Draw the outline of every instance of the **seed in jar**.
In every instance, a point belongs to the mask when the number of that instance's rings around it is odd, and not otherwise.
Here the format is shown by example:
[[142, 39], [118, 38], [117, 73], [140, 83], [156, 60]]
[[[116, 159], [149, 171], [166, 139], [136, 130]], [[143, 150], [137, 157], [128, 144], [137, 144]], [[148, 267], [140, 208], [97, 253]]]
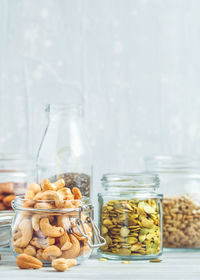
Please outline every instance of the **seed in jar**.
[[108, 231], [108, 229], [104, 226], [102, 225], [101, 229], [103, 234], [106, 234]]
[[156, 263], [163, 261], [160, 259], [152, 259], [150, 260], [149, 261], [149, 262]]
[[120, 231], [120, 235], [123, 237], [124, 237], [128, 236], [129, 232], [130, 232], [128, 228], [126, 227], [122, 227]]
[[78, 187], [80, 190], [83, 196], [84, 196], [88, 197], [90, 193], [90, 176], [86, 175], [88, 174], [80, 173], [62, 173], [64, 174], [59, 174], [59, 176], [56, 175], [50, 178], [49, 180], [52, 182], [62, 178], [65, 182], [65, 187], [66, 187], [72, 190], [74, 186], [75, 187]]
[[139, 255], [148, 254], [152, 254], [153, 251], [155, 255], [160, 252], [160, 222], [159, 209], [158, 205], [157, 200], [152, 199], [150, 200], [141, 201], [137, 200], [116, 200], [115, 203], [112, 201], [113, 210], [112, 211], [112, 216], [107, 209], [107, 205], [111, 205], [109, 202], [102, 207], [102, 215], [103, 221], [108, 220], [107, 222], [108, 226], [106, 226], [107, 230], [106, 234], [101, 233], [107, 241], [107, 246], [100, 249], [106, 252], [116, 254], [129, 255], [129, 253], [132, 255], [138, 254]]
[[131, 237], [127, 238], [127, 240], [128, 244], [132, 244], [137, 243], [137, 241], [138, 239], [134, 237]]

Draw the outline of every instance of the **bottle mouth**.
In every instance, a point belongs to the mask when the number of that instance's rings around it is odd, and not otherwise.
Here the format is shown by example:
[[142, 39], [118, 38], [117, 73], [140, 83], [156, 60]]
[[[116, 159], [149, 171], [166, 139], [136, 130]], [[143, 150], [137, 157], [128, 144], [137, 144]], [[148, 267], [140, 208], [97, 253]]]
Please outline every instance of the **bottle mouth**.
[[73, 112], [82, 113], [83, 109], [83, 105], [80, 103], [57, 103], [53, 104], [48, 104], [44, 105], [45, 107], [45, 112], [50, 113], [64, 113]]
[[148, 173], [107, 173], [109, 174], [104, 174], [101, 180], [102, 183], [104, 187], [109, 188], [109, 187], [133, 189], [147, 189], [158, 188], [159, 186], [159, 178], [156, 174]]

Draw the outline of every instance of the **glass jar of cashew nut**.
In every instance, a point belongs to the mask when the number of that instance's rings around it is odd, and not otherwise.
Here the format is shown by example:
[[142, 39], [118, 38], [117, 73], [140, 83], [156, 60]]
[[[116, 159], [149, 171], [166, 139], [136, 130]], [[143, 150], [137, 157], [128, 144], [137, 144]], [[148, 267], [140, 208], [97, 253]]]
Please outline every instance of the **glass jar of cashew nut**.
[[162, 195], [158, 194], [159, 182], [159, 178], [155, 175], [139, 173], [140, 174], [105, 174], [102, 178], [103, 192], [98, 194], [99, 206], [99, 226], [101, 230], [101, 235], [106, 239], [106, 245], [98, 249], [98, 254], [109, 259], [121, 259], [125, 260], [146, 259], [154, 258], [162, 254], [162, 217], [161, 207]]
[[[105, 240], [99, 235], [99, 231], [93, 221], [93, 208], [91, 204], [88, 204], [88, 198], [83, 197], [77, 188], [71, 190], [66, 188], [60, 188], [60, 183], [66, 185], [63, 178], [52, 185], [48, 180], [44, 180], [40, 187], [38, 184], [30, 184], [24, 198], [18, 195], [12, 203], [12, 206], [16, 214], [12, 226], [11, 246], [15, 257], [19, 254], [24, 253], [35, 257], [42, 261], [45, 265], [50, 265], [51, 261], [57, 258], [63, 258], [70, 259], [74, 258], [80, 263], [90, 257], [93, 248], [97, 248], [105, 244]], [[34, 193], [35, 196], [31, 199], [26, 198]]]
[[184, 248], [191, 249], [200, 248], [200, 156], [185, 156], [161, 156], [147, 157], [145, 160], [146, 166], [146, 170], [158, 174], [160, 179], [160, 187], [164, 195], [163, 204], [163, 247], [170, 249], [186, 249]]

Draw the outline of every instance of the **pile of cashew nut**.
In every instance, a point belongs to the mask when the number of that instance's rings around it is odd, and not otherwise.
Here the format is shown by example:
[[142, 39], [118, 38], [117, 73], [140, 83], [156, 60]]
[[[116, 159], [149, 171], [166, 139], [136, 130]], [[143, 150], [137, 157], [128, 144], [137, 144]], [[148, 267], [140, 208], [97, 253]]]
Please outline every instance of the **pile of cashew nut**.
[[[81, 235], [75, 224], [75, 220], [78, 215], [78, 211], [68, 211], [60, 213], [56, 209], [70, 208], [76, 208], [80, 206], [82, 196], [80, 190], [75, 187], [71, 190], [65, 187], [65, 183], [63, 179], [61, 179], [54, 183], [50, 183], [48, 180], [44, 180], [41, 185], [35, 183], [30, 185], [27, 190], [23, 204], [24, 211], [20, 211], [15, 220], [13, 232], [13, 247], [16, 253], [21, 254], [26, 254], [36, 258], [42, 261], [51, 261], [58, 258], [70, 259], [91, 254], [91, 250], [87, 243], [87, 238]], [[92, 238], [92, 230], [90, 224], [86, 223], [86, 216], [82, 213], [82, 220], [90, 241]], [[50, 209], [55, 209], [53, 212], [47, 211]], [[31, 207], [31, 211], [24, 210]]]

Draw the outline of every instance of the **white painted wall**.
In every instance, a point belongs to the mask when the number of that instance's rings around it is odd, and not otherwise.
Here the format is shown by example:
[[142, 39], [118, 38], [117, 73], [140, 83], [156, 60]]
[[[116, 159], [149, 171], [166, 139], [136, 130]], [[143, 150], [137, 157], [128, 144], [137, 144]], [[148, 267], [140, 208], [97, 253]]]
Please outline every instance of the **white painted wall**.
[[[143, 157], [148, 154], [175, 153], [200, 153], [200, 147], [200, 38], [200, 1], [195, 0], [34, 0], [0, 0], [0, 151], [18, 151], [29, 150], [35, 155], [44, 125], [41, 103], [68, 101], [79, 90], [85, 105], [85, 119], [94, 158], [94, 187], [96, 191], [99, 187], [99, 179], [104, 172], [117, 171], [135, 171], [143, 168]], [[28, 126], [31, 133], [27, 136]], [[28, 138], [32, 141], [28, 145]]]

